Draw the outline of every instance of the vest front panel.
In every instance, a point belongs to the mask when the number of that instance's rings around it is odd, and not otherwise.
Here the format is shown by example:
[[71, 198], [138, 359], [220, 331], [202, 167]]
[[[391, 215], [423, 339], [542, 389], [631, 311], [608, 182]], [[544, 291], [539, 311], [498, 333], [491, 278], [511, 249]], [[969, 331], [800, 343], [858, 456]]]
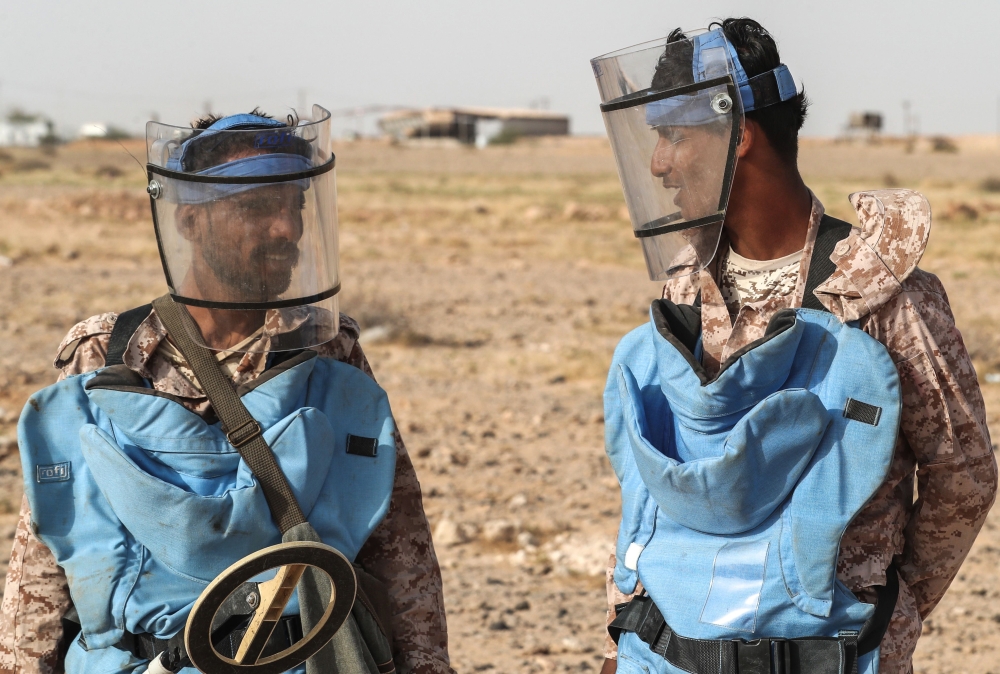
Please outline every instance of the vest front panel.
[[[890, 463], [899, 423], [900, 397], [897, 371], [883, 346], [860, 330], [822, 312], [799, 309], [788, 324], [730, 362], [714, 380], [705, 376], [682, 345], [650, 323], [631, 332], [617, 348], [605, 394], [606, 445], [622, 489], [623, 515], [616, 550], [615, 582], [624, 593], [633, 592], [639, 579], [673, 630], [684, 637], [717, 640], [773, 638], [835, 637], [845, 631], [860, 630], [875, 608], [859, 601], [835, 576], [840, 540], [848, 524], [883, 481]], [[620, 670], [679, 672], [632, 634], [626, 632], [619, 643]], [[877, 652], [862, 658], [860, 671], [877, 671]]]
[[[142, 672], [146, 663], [114, 647], [126, 631], [167, 638], [182, 630], [195, 599], [220, 572], [247, 554], [281, 541], [258, 481], [216, 424], [209, 424], [170, 398], [126, 387], [86, 387], [101, 371], [66, 379], [32, 396], [18, 426], [28, 496], [38, 537], [51, 549], [67, 575], [74, 604], [79, 614], [85, 643], [75, 642], [67, 658], [67, 672]], [[332, 360], [312, 357], [268, 379], [244, 395], [243, 401], [260, 425], [305, 515], [324, 541], [352, 560], [386, 514], [391, 496], [395, 465], [394, 424], [384, 391], [360, 370]], [[348, 436], [372, 439], [374, 457], [347, 453]], [[284, 612], [297, 613], [297, 602], [293, 599]], [[61, 479], [43, 479], [51, 473]]]

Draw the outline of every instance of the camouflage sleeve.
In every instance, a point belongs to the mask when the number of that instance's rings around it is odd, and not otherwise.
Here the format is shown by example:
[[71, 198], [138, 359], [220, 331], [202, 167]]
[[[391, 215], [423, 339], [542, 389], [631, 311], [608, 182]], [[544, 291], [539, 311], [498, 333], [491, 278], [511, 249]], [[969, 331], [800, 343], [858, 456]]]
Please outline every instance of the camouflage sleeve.
[[359, 552], [357, 560], [366, 570], [387, 585], [391, 605], [394, 658], [399, 674], [452, 674], [448, 653], [447, 631], [440, 570], [433, 546], [429, 525], [423, 509], [420, 487], [411, 460], [397, 430], [396, 435], [397, 457], [394, 488], [388, 513]]
[[[32, 532], [30, 527], [31, 515], [28, 500], [24, 497], [7, 574], [3, 600], [0, 606], [0, 673], [47, 674], [58, 670], [58, 643], [62, 636], [61, 619], [71, 604], [66, 578], [51, 552]], [[60, 371], [59, 379], [103, 367], [108, 339], [117, 316], [113, 312], [92, 317], [73, 326], [59, 346], [54, 364]]]
[[30, 527], [31, 514], [27, 499], [23, 498], [0, 611], [0, 674], [52, 674], [60, 669], [58, 661], [58, 648], [62, 633], [61, 619], [71, 605], [66, 578], [51, 552], [32, 533]]
[[117, 319], [117, 313], [107, 313], [94, 316], [73, 326], [59, 345], [53, 365], [60, 370], [59, 380], [70, 376], [96, 370], [104, 365], [110, 334]]
[[[359, 552], [357, 562], [387, 586], [391, 604], [394, 660], [400, 674], [453, 674], [448, 654], [448, 643], [441, 574], [433, 545], [429, 524], [423, 509], [421, 490], [413, 465], [398, 430], [395, 434], [397, 453], [394, 487], [388, 513]], [[360, 345], [355, 343], [344, 361], [362, 370], [374, 379], [374, 375]]]
[[943, 287], [936, 277], [918, 269], [903, 283], [903, 292], [883, 306], [871, 319], [867, 331], [886, 345], [899, 370], [903, 402], [901, 432], [916, 457], [918, 496], [907, 521], [900, 572], [913, 594], [920, 614], [923, 618], [937, 605], [957, 573], [982, 525], [994, 500], [997, 487], [997, 468], [987, 427], [984, 403], [973, 366], [955, 322]]
[[[614, 573], [616, 561], [614, 550], [612, 550], [606, 571], [606, 588], [608, 605], [606, 625], [610, 625], [616, 617], [616, 605], [629, 602], [636, 594], [640, 594], [644, 590], [641, 581], [637, 582], [636, 588], [632, 593], [626, 594], [619, 589], [614, 580]], [[607, 631], [605, 635], [604, 654], [605, 659], [617, 659], [617, 645]]]
[[[614, 572], [616, 561], [614, 552], [612, 551], [606, 571], [606, 573], [607, 613], [606, 625], [610, 625], [616, 617], [616, 605], [630, 601], [634, 594], [627, 595], [621, 592], [614, 580]], [[617, 659], [617, 645], [606, 630], [604, 644], [604, 657], [607, 659]]]

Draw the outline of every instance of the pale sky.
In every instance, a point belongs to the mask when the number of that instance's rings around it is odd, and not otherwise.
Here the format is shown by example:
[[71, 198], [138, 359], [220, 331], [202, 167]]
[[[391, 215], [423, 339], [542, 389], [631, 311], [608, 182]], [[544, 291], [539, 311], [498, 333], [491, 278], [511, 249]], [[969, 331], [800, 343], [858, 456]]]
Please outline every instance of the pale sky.
[[213, 111], [230, 113], [258, 106], [283, 115], [303, 97], [333, 110], [366, 105], [473, 105], [524, 107], [545, 96], [552, 110], [569, 113], [574, 133], [604, 133], [589, 58], [666, 35], [673, 27], [698, 28], [715, 18], [741, 14], [756, 18], [776, 36], [783, 59], [813, 101], [804, 134], [835, 135], [853, 110], [877, 110], [885, 113], [888, 132], [902, 132], [903, 100], [910, 100], [923, 133], [996, 133], [1000, 101], [1000, 3], [995, 0], [843, 0], [820, 2], [784, 0], [512, 0], [486, 2], [479, 0], [342, 0], [281, 2], [212, 0], [143, 1], [137, 0], [0, 0], [0, 111], [17, 106], [52, 117], [63, 134], [72, 134], [84, 122], [111, 123], [137, 133], [154, 112], [165, 122], [185, 124], [210, 101]]

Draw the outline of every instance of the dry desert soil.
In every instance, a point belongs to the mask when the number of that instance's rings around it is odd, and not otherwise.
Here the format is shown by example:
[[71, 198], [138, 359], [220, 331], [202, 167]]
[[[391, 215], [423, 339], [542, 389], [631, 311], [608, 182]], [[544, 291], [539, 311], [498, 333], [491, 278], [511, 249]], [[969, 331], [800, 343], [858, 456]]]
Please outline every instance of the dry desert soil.
[[[386, 388], [421, 482], [443, 574], [453, 663], [458, 672], [528, 672], [597, 671], [603, 657], [604, 571], [619, 515], [618, 487], [604, 452], [601, 395], [613, 348], [625, 333], [642, 322], [659, 287], [649, 281], [624, 211], [621, 191], [605, 140], [572, 138], [475, 149], [357, 142], [337, 146], [343, 294], [342, 310], [361, 321], [362, 341], [381, 385]], [[44, 151], [12, 150], [0, 153], [0, 506], [0, 545], [9, 545], [21, 499], [21, 469], [16, 448], [16, 419], [29, 394], [55, 380], [52, 359], [59, 340], [74, 323], [96, 313], [137, 307], [164, 292], [141, 169], [114, 143], [81, 143]], [[942, 277], [982, 381], [992, 430], [999, 433], [1000, 383], [989, 383], [1000, 366], [1000, 148], [994, 139], [966, 139], [955, 152], [933, 153], [921, 143], [911, 154], [892, 142], [877, 146], [804, 142], [800, 163], [807, 180], [835, 216], [852, 218], [846, 196], [859, 188], [913, 186], [929, 196], [936, 216], [930, 246], [921, 266]], [[1000, 672], [1000, 517], [991, 517], [947, 596], [926, 622], [914, 665], [919, 674]], [[143, 144], [130, 141], [127, 148], [141, 158]]]

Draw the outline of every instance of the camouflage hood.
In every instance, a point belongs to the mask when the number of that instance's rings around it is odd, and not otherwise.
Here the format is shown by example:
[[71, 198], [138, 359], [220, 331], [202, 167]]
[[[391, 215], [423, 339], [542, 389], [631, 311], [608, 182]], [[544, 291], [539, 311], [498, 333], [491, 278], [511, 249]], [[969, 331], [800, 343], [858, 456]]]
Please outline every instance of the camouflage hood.
[[924, 196], [912, 190], [890, 189], [852, 193], [850, 200], [857, 213], [860, 227], [853, 227], [847, 238], [839, 242], [830, 258], [837, 266], [835, 273], [815, 290], [816, 295], [826, 308], [843, 321], [857, 320], [876, 311], [902, 290], [902, 283], [915, 269], [927, 246], [931, 224], [931, 206]]

